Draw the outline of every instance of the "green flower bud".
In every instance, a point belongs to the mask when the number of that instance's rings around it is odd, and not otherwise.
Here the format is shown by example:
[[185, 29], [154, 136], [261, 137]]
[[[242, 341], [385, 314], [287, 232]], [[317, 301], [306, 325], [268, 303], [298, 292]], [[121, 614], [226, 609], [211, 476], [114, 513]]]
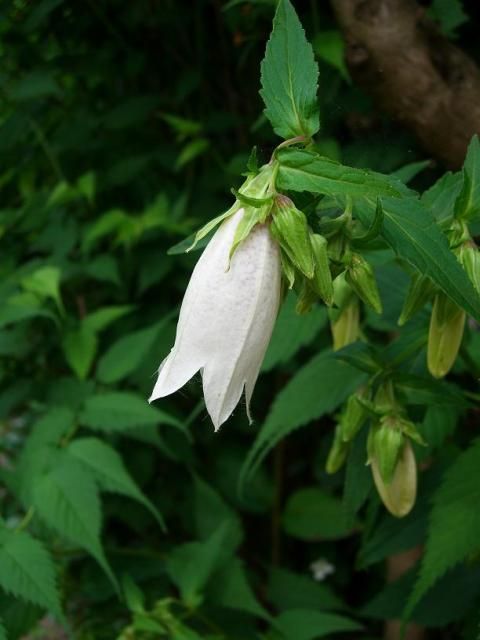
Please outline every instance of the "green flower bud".
[[342, 467], [346, 460], [348, 452], [349, 445], [342, 440], [340, 425], [337, 425], [333, 442], [328, 455], [326, 465], [326, 472], [329, 474], [334, 474]]
[[462, 246], [459, 257], [466, 272], [469, 278], [477, 291], [480, 293], [480, 253], [477, 246], [472, 241]]
[[322, 299], [328, 306], [332, 306], [334, 294], [332, 278], [329, 265], [328, 250], [328, 244], [325, 238], [318, 234], [311, 234], [310, 238], [313, 251], [315, 266], [315, 270], [312, 285], [314, 289]]
[[364, 423], [368, 415], [368, 412], [365, 406], [359, 399], [359, 394], [353, 394], [348, 398], [346, 407], [341, 417], [339, 426], [342, 439], [345, 443], [351, 441], [356, 435]]
[[436, 378], [444, 377], [449, 372], [455, 361], [459, 350], [463, 335], [466, 315], [464, 310], [460, 308], [443, 293], [439, 292], [435, 296], [430, 323], [428, 339], [427, 362], [430, 373]]
[[398, 421], [396, 416], [385, 416], [381, 419], [380, 425], [372, 429], [373, 433], [371, 446], [373, 455], [372, 456], [377, 461], [378, 469], [383, 481], [388, 485], [392, 480], [394, 471], [396, 467], [400, 453], [405, 441], [404, 435], [399, 427]]
[[361, 299], [372, 308], [375, 312], [380, 314], [382, 311], [382, 305], [375, 277], [371, 265], [359, 254], [352, 254], [351, 261], [346, 273], [346, 280]]
[[380, 471], [378, 459], [374, 456], [370, 458], [371, 465], [374, 482], [381, 499], [385, 506], [392, 515], [400, 518], [406, 516], [411, 510], [415, 504], [417, 487], [417, 468], [414, 453], [410, 442], [406, 440], [401, 450], [390, 483], [385, 482]]
[[427, 277], [416, 273], [412, 278], [410, 284], [403, 306], [398, 322], [401, 327], [426, 304], [431, 298], [435, 290], [435, 287], [432, 281]]
[[272, 233], [277, 240], [281, 248], [295, 267], [309, 279], [313, 278], [315, 269], [314, 256], [310, 238], [310, 234], [306, 216], [296, 208], [293, 202], [287, 196], [277, 196], [272, 212], [272, 222], [270, 228]]
[[335, 310], [330, 322], [333, 339], [333, 350], [336, 351], [348, 345], [353, 343], [359, 338], [360, 332], [360, 315], [358, 299], [353, 296], [349, 303], [341, 311]]

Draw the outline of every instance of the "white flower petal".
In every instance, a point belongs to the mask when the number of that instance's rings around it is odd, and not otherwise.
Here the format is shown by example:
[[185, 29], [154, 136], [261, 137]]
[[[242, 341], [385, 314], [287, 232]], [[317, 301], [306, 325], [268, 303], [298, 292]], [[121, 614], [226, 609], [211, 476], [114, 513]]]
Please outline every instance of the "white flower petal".
[[216, 429], [231, 415], [245, 388], [248, 406], [277, 315], [280, 298], [280, 258], [278, 248], [265, 225], [258, 225], [237, 249], [228, 268], [229, 254], [236, 228], [243, 214], [242, 208], [221, 226], [198, 261], [187, 289], [180, 314], [175, 344], [170, 354], [163, 363], [150, 401], [172, 393], [182, 386], [200, 369], [202, 374], [206, 406]]

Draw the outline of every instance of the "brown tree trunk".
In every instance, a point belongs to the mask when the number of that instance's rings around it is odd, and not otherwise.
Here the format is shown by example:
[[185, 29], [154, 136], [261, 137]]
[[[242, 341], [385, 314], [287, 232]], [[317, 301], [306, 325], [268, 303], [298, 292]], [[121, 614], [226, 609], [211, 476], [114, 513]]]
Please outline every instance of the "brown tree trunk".
[[480, 133], [480, 70], [468, 56], [445, 38], [419, 5], [413, 0], [330, 0], [346, 42], [346, 61], [354, 81], [375, 99], [378, 106], [413, 132], [427, 153], [453, 168], [459, 168], [463, 162], [468, 143], [474, 133]]

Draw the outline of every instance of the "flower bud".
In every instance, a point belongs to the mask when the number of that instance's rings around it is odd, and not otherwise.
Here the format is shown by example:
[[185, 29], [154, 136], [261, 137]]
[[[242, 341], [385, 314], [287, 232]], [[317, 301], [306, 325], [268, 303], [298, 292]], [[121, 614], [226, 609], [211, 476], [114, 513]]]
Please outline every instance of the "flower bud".
[[333, 288], [333, 283], [329, 265], [328, 250], [328, 244], [325, 238], [318, 234], [311, 234], [310, 237], [314, 257], [315, 269], [312, 285], [314, 289], [322, 299], [328, 306], [332, 306], [334, 293]]
[[279, 243], [281, 248], [295, 267], [309, 279], [313, 278], [315, 268], [313, 251], [310, 239], [310, 234], [306, 216], [296, 208], [293, 202], [287, 196], [277, 196], [272, 212], [272, 217], [271, 232]]
[[460, 259], [464, 268], [476, 291], [480, 293], [480, 253], [477, 246], [472, 242], [470, 242], [461, 247], [460, 254]]
[[331, 319], [331, 327], [333, 339], [333, 350], [336, 351], [348, 345], [353, 343], [359, 338], [360, 328], [360, 317], [359, 306], [357, 298], [353, 297], [347, 306], [339, 312], [335, 309], [336, 315], [335, 319]]
[[414, 453], [410, 442], [406, 440], [401, 450], [390, 482], [385, 482], [382, 477], [379, 466], [379, 462], [375, 456], [370, 459], [373, 477], [378, 492], [383, 503], [390, 513], [396, 517], [400, 518], [406, 516], [411, 510], [415, 504], [417, 487], [417, 468]]
[[460, 308], [443, 293], [439, 292], [435, 297], [431, 316], [428, 339], [427, 362], [430, 373], [436, 378], [444, 377], [449, 372], [455, 361], [459, 350], [463, 335], [466, 315], [464, 310]]
[[388, 484], [392, 481], [393, 475], [400, 453], [405, 441], [404, 436], [398, 425], [396, 416], [384, 416], [381, 420], [380, 425], [372, 430], [372, 439], [371, 443], [372, 457], [376, 459], [379, 472], [383, 481]]
[[348, 398], [346, 406], [340, 421], [340, 431], [343, 442], [348, 442], [352, 440], [358, 432], [364, 423], [368, 415], [367, 409], [361, 402], [359, 399], [359, 395], [353, 394]]
[[326, 465], [326, 472], [329, 474], [335, 474], [344, 464], [348, 454], [349, 444], [343, 441], [341, 434], [341, 429], [340, 425], [337, 425], [333, 442], [328, 455]]
[[346, 273], [346, 280], [361, 299], [372, 308], [375, 312], [380, 314], [382, 311], [382, 305], [375, 277], [371, 265], [359, 254], [352, 254], [351, 261]]
[[426, 276], [419, 274], [414, 274], [411, 280], [410, 284], [403, 306], [398, 322], [401, 327], [426, 304], [430, 299], [435, 289], [433, 282]]

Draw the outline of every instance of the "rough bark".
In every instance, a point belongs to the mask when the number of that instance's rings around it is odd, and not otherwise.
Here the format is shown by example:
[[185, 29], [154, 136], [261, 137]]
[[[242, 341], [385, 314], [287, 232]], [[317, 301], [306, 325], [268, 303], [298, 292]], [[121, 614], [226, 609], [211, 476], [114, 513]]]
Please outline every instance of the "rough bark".
[[474, 133], [480, 133], [480, 71], [471, 58], [445, 38], [419, 5], [413, 0], [331, 0], [335, 12], [346, 43], [346, 60], [354, 81], [373, 97], [378, 105], [392, 117], [414, 132], [426, 152], [452, 168], [461, 167], [468, 143]]

